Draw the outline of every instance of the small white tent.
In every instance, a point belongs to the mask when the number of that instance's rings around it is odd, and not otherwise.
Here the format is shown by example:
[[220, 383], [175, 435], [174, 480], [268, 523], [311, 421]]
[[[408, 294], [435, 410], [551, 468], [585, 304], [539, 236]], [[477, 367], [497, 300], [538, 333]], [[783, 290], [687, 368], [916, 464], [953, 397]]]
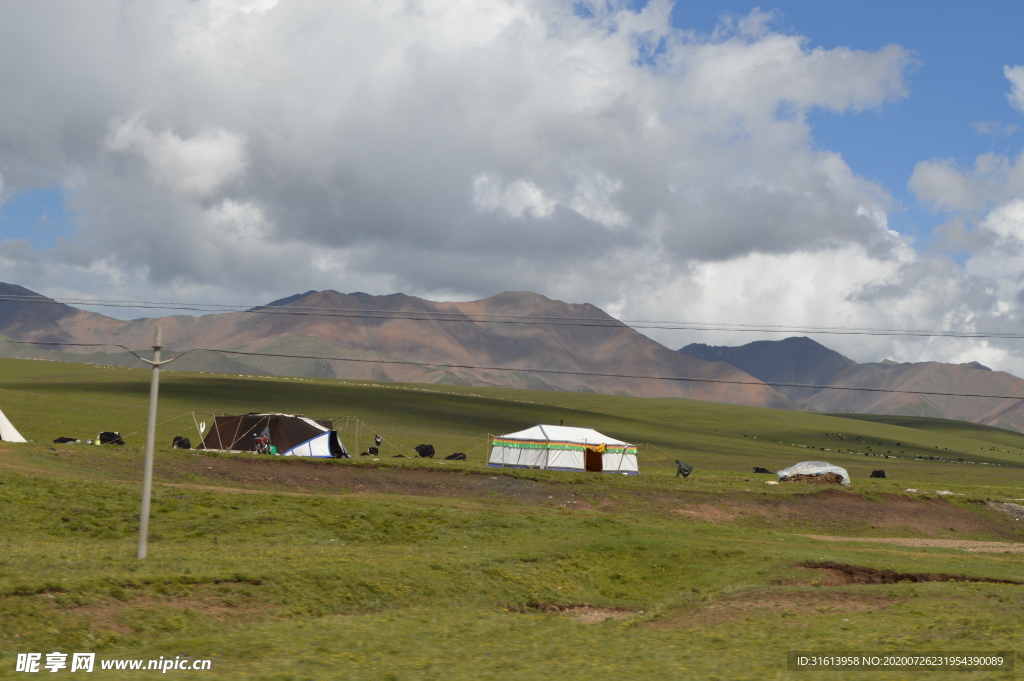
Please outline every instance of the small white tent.
[[0, 410], [0, 441], [9, 442], [17, 442], [24, 443], [26, 441], [20, 434], [14, 426]]
[[585, 471], [638, 474], [636, 446], [604, 435], [593, 429], [562, 426], [538, 425], [525, 430], [494, 438], [488, 465], [494, 467], [534, 468], [569, 471]]

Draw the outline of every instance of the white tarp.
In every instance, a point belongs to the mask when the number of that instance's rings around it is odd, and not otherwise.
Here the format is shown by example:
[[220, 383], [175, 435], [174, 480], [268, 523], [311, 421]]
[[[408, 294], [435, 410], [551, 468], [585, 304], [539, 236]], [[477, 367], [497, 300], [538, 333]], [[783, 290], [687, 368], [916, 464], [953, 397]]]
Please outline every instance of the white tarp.
[[776, 472], [781, 482], [792, 476], [799, 475], [807, 475], [811, 476], [822, 475], [829, 473], [834, 473], [842, 477], [842, 484], [849, 485], [851, 480], [849, 475], [845, 469], [825, 462], [815, 461], [809, 461], [796, 464], [790, 467]]
[[300, 456], [330, 458], [335, 456], [331, 449], [331, 441], [334, 437], [336, 444], [336, 449], [339, 450], [338, 455], [348, 458], [348, 454], [335, 431], [327, 430], [320, 435], [316, 436], [311, 439], [299, 444], [280, 454], [283, 456]]
[[27, 442], [21, 435], [14, 426], [0, 410], [0, 441], [11, 442], [17, 442], [22, 443]]
[[521, 467], [581, 471], [586, 470], [587, 449], [601, 451], [601, 471], [638, 474], [636, 446], [604, 435], [594, 429], [547, 425], [538, 425], [522, 431], [496, 437], [493, 441], [488, 465], [492, 467]]

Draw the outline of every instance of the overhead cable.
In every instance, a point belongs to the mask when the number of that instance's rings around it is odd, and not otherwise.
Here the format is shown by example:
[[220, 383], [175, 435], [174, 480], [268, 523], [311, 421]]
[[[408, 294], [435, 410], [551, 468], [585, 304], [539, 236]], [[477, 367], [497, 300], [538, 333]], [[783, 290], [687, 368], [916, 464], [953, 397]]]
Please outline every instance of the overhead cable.
[[1024, 339], [1024, 332], [968, 331], [802, 325], [774, 325], [746, 323], [674, 321], [666, 320], [619, 320], [610, 316], [590, 317], [529, 315], [507, 315], [440, 311], [436, 310], [396, 310], [298, 306], [294, 305], [245, 307], [237, 305], [118, 300], [78, 299], [54, 299], [43, 296], [11, 295], [0, 295], [0, 302], [47, 304], [70, 304], [94, 307], [165, 310], [207, 313], [235, 313], [382, 320], [430, 321], [439, 322], [541, 325], [659, 330], [734, 332], [745, 333], [928, 337], [975, 339]]
[[[915, 390], [901, 390], [882, 388], [806, 384], [768, 381], [745, 381], [697, 377], [655, 376], [650, 375], [583, 371], [563, 369], [545, 369], [525, 367], [508, 367], [481, 365], [425, 362], [401, 360], [319, 356], [282, 353], [269, 353], [213, 348], [181, 348], [165, 347], [164, 349], [180, 352], [179, 357], [185, 354], [197, 352], [209, 352], [245, 356], [397, 365], [487, 371], [498, 371], [541, 374], [552, 374], [610, 378], [756, 386], [779, 387], [860, 392], [925, 395], [930, 396], [1024, 400], [1024, 395], [998, 395]], [[122, 348], [139, 358], [145, 360], [135, 352], [122, 345], [116, 344], [60, 342], [54, 341], [22, 341], [0, 338], [0, 342], [31, 345], [93, 347], [113, 346]]]

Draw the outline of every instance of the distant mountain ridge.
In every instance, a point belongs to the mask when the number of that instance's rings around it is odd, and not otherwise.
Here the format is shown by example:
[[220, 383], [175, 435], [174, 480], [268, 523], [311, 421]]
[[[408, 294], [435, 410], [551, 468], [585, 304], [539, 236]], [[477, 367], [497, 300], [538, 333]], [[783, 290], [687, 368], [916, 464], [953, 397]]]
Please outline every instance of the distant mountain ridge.
[[[727, 362], [769, 384], [787, 396], [822, 412], [855, 413], [922, 416], [975, 422], [1024, 432], [1024, 398], [1024, 383], [1021, 379], [1005, 372], [995, 372], [976, 361], [955, 365], [935, 362], [899, 363], [889, 360], [873, 363], [859, 364], [808, 338], [789, 338], [777, 341], [757, 341], [741, 346], [711, 346], [692, 344], [680, 349], [680, 353], [700, 358]], [[961, 395], [981, 395], [986, 397], [954, 397], [924, 393], [951, 393]], [[778, 383], [823, 386], [819, 388], [801, 388], [782, 386]]]
[[[756, 341], [737, 347], [690, 344], [679, 350], [683, 354], [710, 361], [726, 362], [763, 381], [774, 383], [785, 383], [803, 385], [817, 385], [828, 384], [842, 371], [858, 363], [806, 337], [792, 337], [777, 341]], [[775, 388], [793, 399], [801, 401], [815, 394], [817, 390], [785, 386]]]
[[[13, 339], [108, 344], [103, 355], [92, 354], [96, 348], [68, 347], [62, 352], [0, 343], [3, 355], [138, 364], [114, 346], [145, 350], [152, 346], [154, 328], [158, 323], [169, 354], [176, 348], [214, 348], [259, 353], [253, 356], [192, 353], [166, 368], [410, 382], [443, 383], [563, 390], [656, 397], [675, 397], [788, 409], [807, 409], [730, 364], [700, 360], [674, 352], [619, 322], [593, 305], [569, 304], [529, 292], [509, 292], [472, 302], [433, 302], [399, 293], [383, 296], [317, 291], [291, 296], [245, 312], [213, 314], [197, 317], [181, 315], [123, 321], [57, 303], [2, 300], [4, 296], [41, 296], [21, 287], [0, 284], [0, 333]], [[266, 355], [303, 355], [305, 359]], [[675, 377], [707, 380], [668, 380]], [[557, 318], [570, 323], [550, 323]]]

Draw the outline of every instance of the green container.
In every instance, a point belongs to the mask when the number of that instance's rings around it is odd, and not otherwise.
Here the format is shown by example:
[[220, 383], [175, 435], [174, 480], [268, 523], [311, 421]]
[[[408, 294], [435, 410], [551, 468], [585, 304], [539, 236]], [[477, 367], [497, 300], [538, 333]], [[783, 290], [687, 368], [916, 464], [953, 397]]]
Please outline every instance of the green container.
[[271, 455], [276, 455], [277, 453], [277, 447], [271, 444], [269, 450]]

